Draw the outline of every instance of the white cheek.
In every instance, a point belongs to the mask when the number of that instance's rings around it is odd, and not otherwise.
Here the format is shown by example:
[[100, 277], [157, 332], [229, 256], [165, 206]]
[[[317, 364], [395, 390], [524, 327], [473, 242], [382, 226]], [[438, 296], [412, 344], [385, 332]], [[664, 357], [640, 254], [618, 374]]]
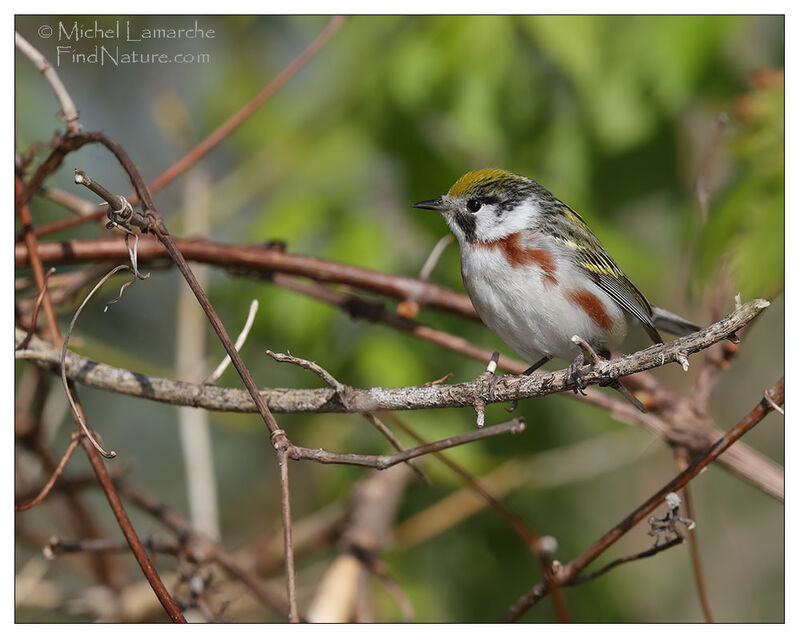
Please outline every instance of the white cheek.
[[487, 242], [506, 237], [511, 234], [534, 226], [536, 221], [540, 214], [540, 209], [538, 205], [531, 202], [522, 202], [512, 210], [500, 211], [496, 205], [487, 205], [477, 214], [477, 235], [482, 241]]

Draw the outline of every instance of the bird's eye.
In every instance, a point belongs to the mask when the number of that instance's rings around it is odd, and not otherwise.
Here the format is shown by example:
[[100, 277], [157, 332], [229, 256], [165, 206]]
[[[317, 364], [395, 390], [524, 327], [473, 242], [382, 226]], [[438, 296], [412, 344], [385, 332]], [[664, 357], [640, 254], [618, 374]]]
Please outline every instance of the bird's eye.
[[482, 204], [480, 200], [476, 199], [470, 199], [467, 203], [467, 207], [470, 212], [476, 213], [481, 208]]

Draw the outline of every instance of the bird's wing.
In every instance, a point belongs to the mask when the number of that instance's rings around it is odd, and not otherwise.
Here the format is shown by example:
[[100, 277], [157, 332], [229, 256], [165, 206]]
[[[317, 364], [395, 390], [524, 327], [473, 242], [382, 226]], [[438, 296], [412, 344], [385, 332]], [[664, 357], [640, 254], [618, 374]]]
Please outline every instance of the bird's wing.
[[574, 263], [589, 275], [594, 282], [627, 312], [638, 320], [655, 343], [664, 343], [652, 320], [652, 310], [646, 299], [626, 276], [604, 249], [599, 241], [579, 215], [561, 202], [562, 209], [560, 213], [565, 216], [569, 224], [570, 231], [574, 237], [570, 238], [567, 234], [555, 232], [554, 238], [574, 251]]

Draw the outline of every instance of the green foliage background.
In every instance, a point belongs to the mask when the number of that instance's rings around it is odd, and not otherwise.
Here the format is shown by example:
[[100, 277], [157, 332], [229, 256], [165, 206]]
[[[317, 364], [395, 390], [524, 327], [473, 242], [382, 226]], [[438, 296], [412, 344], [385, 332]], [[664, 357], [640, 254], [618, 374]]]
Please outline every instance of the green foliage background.
[[[496, 165], [533, 177], [582, 214], [626, 272], [651, 300], [702, 323], [709, 319], [710, 289], [723, 266], [734, 292], [773, 300], [715, 390], [711, 413], [723, 429], [732, 426], [783, 373], [784, 183], [783, 17], [669, 16], [351, 17], [314, 60], [193, 172], [206, 184], [211, 237], [234, 244], [286, 240], [289, 250], [404, 275], [415, 275], [446, 227], [440, 216], [411, 209], [409, 203], [440, 195], [466, 170]], [[80, 110], [84, 128], [103, 130], [126, 147], [148, 181], [249, 99], [311, 40], [327, 21], [324, 17], [204, 17], [197, 22], [217, 33], [209, 41], [72, 42], [75, 51], [91, 52], [96, 44], [148, 51], [211, 53], [210, 65], [76, 65], [63, 55], [58, 71]], [[478, 443], [452, 451], [452, 456], [480, 475], [513, 458], [530, 462], [530, 479], [504, 499], [536, 531], [559, 539], [558, 558], [566, 563], [676, 473], [671, 451], [644, 432], [561, 396], [522, 402], [528, 428], [523, 435]], [[417, 385], [452, 371], [458, 381], [479, 375], [482, 365], [380, 326], [353, 321], [339, 311], [267, 284], [214, 272], [209, 293], [231, 333], [238, 330], [254, 297], [262, 306], [243, 355], [263, 386], [318, 386], [316, 377], [266, 360], [262, 350], [287, 351], [319, 362], [350, 386]], [[416, 547], [387, 550], [388, 570], [410, 595], [420, 621], [494, 621], [540, 577], [538, 567], [508, 527], [491, 512], [482, 512]], [[720, 621], [783, 621], [783, 506], [716, 467], [693, 482], [699, 540], [713, 608]], [[174, 376], [175, 301], [180, 281], [174, 272], [157, 270], [103, 316], [101, 299], [87, 307], [76, 332], [86, 356], [145, 373]], [[257, 417], [213, 414], [212, 423], [226, 547], [244, 544], [274, 529], [279, 519], [276, 475], [268, 438]], [[573, 617], [582, 621], [701, 621], [687, 548], [678, 548], [566, 593]], [[175, 408], [82, 390], [90, 416], [102, 417], [103, 437], [134, 468], [130, 478], [186, 513]], [[280, 416], [298, 444], [354, 452], [382, 452], [387, 445], [357, 416]], [[17, 144], [20, 151], [53, 133], [55, 102], [38, 73], [18, 54], [16, 66]], [[365, 470], [294, 463], [292, 470], [296, 518], [344, 499]], [[70, 181], [76, 166], [122, 193], [127, 179], [100, 148], [87, 148], [70, 158], [50, 183], [83, 195]], [[434, 486], [411, 483], [398, 520], [419, 512], [458, 488], [458, 480], [433, 460], [423, 462]], [[606, 459], [605, 470], [587, 471], [604, 452], [603, 444], [538, 472], [542, 453], [616, 436], [638, 446], [636, 455]], [[431, 440], [475, 426], [472, 410], [421, 411], [404, 417]], [[420, 320], [491, 348], [509, 351], [480, 324], [425, 311]], [[54, 62], [59, 41], [36, 36], [39, 24], [89, 23], [94, 17], [18, 17], [17, 29]], [[181, 234], [188, 178], [182, 178], [155, 198], [174, 234]], [[773, 414], [745, 440], [782, 464], [783, 425]], [[307, 599], [334, 550], [300, 560], [301, 597]], [[103, 16], [101, 26], [129, 20], [133, 28], [192, 25], [193, 17]], [[433, 273], [433, 280], [461, 291], [457, 249], [451, 244]], [[653, 541], [638, 527], [602, 559], [642, 550]], [[701, 359], [696, 356], [688, 376], [672, 367], [656, 372], [668, 384], [687, 391]], [[65, 211], [39, 198], [31, 207], [36, 223], [60, 219]], [[25, 522], [60, 534], [61, 519], [32, 510]], [[76, 591], [82, 587], [67, 567], [53, 563], [48, 574]], [[399, 611], [376, 585], [380, 620], [399, 620]], [[694, 187], [704, 172], [710, 196], [707, 220], [701, 213]], [[544, 602], [525, 618], [531, 621], [554, 621], [551, 602]], [[101, 236], [97, 227], [85, 227], [56, 238]], [[646, 345], [646, 337], [634, 331], [624, 346], [630, 351]], [[729, 120], [714, 144], [715, 119], [723, 111]], [[150, 519], [136, 515], [137, 530], [145, 534], [155, 529]], [[221, 358], [221, 346], [209, 338], [209, 364]], [[488, 423], [506, 419], [502, 405], [488, 412]], [[18, 565], [38, 549], [18, 545]], [[66, 419], [56, 437], [57, 448], [69, 437]], [[26, 610], [17, 618], [42, 619], [42, 611]], [[97, 512], [107, 511], [99, 495], [91, 496]], [[240, 386], [230, 371], [220, 383]]]

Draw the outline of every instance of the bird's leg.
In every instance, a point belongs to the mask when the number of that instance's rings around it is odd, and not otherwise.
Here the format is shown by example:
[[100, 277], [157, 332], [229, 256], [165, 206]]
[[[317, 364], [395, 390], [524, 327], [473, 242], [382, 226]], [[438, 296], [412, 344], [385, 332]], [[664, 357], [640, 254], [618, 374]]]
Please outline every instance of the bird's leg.
[[491, 398], [493, 395], [495, 387], [499, 378], [495, 374], [499, 358], [499, 352], [494, 351], [490, 359], [484, 372], [478, 377], [476, 381], [483, 382], [488, 382], [487, 391], [487, 396]]
[[[572, 341], [582, 350], [569, 368], [569, 373], [575, 382], [576, 386], [574, 392], [586, 395], [583, 391], [585, 387], [580, 378], [584, 376], [594, 368], [600, 357], [607, 360], [611, 358], [611, 352], [607, 349], [599, 350], [599, 354], [595, 352], [588, 343], [587, 343], [578, 336], [573, 336]], [[602, 386], [608, 386], [616, 390], [630, 403], [643, 413], [648, 412], [645, 406], [634, 396], [632, 392], [617, 379], [613, 379], [599, 384]], [[590, 362], [587, 370], [581, 370], [586, 359]]]
[[[553, 355], [545, 355], [540, 359], [533, 364], [522, 373], [522, 375], [530, 375], [552, 359]], [[509, 413], [516, 411], [518, 404], [518, 400], [512, 400], [511, 406], [506, 409]]]
[[530, 375], [552, 359], [553, 355], [545, 355], [540, 359], [524, 371], [521, 375]]
[[499, 352], [494, 351], [489, 361], [485, 370], [475, 381], [483, 387], [477, 392], [473, 407], [476, 411], [477, 419], [477, 425], [480, 429], [484, 425], [486, 404], [492, 401], [496, 384], [499, 379], [495, 374], [499, 358]]
[[584, 390], [586, 386], [581, 379], [594, 368], [599, 360], [598, 355], [587, 342], [577, 335], [574, 335], [570, 340], [580, 348], [580, 351], [568, 369], [568, 374], [575, 384], [574, 392], [577, 394], [579, 392], [585, 396]]

